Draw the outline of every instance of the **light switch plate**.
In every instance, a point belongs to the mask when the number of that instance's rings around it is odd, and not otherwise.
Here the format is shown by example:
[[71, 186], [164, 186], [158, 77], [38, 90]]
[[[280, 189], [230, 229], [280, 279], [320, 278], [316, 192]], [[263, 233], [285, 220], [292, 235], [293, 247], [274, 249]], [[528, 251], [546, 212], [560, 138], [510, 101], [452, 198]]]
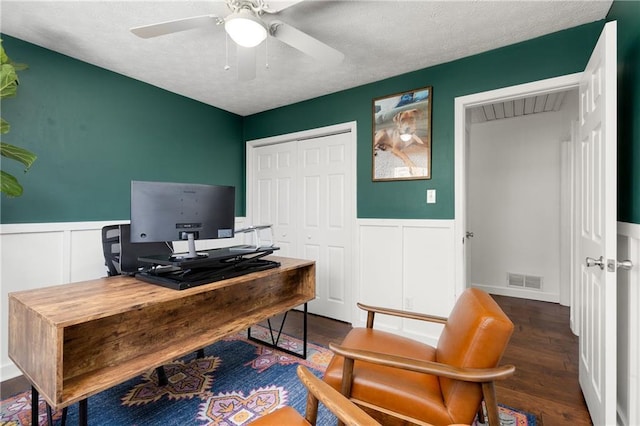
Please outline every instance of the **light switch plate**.
[[437, 203], [436, 202], [436, 190], [434, 189], [428, 189], [427, 192], [426, 202], [429, 204]]

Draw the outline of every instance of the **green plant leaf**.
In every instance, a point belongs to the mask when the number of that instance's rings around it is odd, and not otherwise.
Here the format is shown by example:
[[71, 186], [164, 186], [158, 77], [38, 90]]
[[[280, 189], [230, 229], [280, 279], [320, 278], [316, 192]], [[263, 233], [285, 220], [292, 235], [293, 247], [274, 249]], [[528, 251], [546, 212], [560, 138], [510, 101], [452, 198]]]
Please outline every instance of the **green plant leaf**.
[[24, 70], [28, 68], [27, 64], [13, 62], [8, 56], [2, 45], [2, 39], [0, 39], [0, 64], [8, 64], [12, 65], [15, 69], [16, 71], [20, 71]]
[[33, 163], [37, 158], [37, 156], [31, 152], [23, 148], [18, 147], [13, 145], [2, 142], [0, 145], [0, 154], [5, 157], [21, 162], [27, 169], [30, 168]]
[[15, 96], [17, 92], [18, 82], [18, 78], [17, 74], [13, 65], [7, 64], [2, 64], [0, 70], [0, 98], [9, 98]]
[[[16, 96], [19, 83], [17, 72], [28, 68], [26, 64], [18, 64], [13, 62], [6, 53], [0, 38], [0, 99]], [[0, 152], [1, 156], [20, 162], [26, 167], [25, 172], [29, 169], [38, 156], [25, 149], [9, 144], [0, 142]], [[0, 170], [1, 176], [1, 192], [13, 197], [17, 197], [22, 195], [23, 189], [16, 178], [12, 175], [4, 171]], [[0, 118], [0, 134], [6, 134], [10, 129], [10, 124], [5, 120]]]
[[11, 197], [16, 197], [21, 196], [23, 191], [23, 187], [19, 183], [15, 177], [10, 174], [0, 170], [0, 184], [1, 192]]
[[5, 51], [3, 46], [2, 45], [2, 41], [0, 38], [0, 64], [10, 63], [10, 60]]

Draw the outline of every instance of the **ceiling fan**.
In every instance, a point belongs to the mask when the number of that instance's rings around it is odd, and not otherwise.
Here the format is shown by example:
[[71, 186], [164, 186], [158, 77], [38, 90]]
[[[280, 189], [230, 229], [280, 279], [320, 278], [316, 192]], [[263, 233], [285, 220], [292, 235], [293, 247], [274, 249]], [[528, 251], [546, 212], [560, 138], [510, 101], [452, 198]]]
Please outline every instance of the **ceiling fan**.
[[237, 44], [238, 72], [239, 80], [250, 80], [256, 77], [256, 47], [262, 43], [269, 35], [324, 63], [332, 65], [340, 63], [345, 57], [342, 53], [311, 36], [279, 20], [264, 21], [262, 15], [273, 15], [304, 0], [297, 0], [281, 2], [278, 9], [272, 8], [265, 0], [226, 0], [226, 4], [231, 11], [229, 15], [223, 18], [213, 14], [198, 16], [131, 28], [131, 32], [142, 38], [150, 38], [187, 30], [210, 25], [223, 25], [228, 36]]

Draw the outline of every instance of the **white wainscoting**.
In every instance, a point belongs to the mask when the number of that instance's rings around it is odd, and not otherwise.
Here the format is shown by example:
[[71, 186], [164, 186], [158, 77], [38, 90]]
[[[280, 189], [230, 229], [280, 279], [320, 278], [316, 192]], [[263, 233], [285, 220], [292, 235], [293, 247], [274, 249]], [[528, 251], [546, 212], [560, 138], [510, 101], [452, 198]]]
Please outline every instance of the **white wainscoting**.
[[[18, 291], [58, 285], [73, 282], [89, 280], [106, 276], [106, 271], [101, 240], [101, 230], [103, 226], [118, 223], [127, 223], [128, 221], [98, 221], [92, 222], [41, 223], [33, 224], [0, 224], [0, 248], [1, 270], [0, 274], [1, 292], [0, 344], [1, 352], [0, 382], [22, 374], [8, 357], [8, 293]], [[232, 240], [205, 240], [196, 242], [196, 248], [201, 250], [243, 243], [244, 233]], [[186, 242], [175, 242], [173, 248], [179, 252], [187, 250]], [[243, 227], [244, 218], [236, 218], [236, 229]]]
[[[447, 316], [456, 300], [454, 258], [454, 220], [425, 220], [359, 219], [358, 224], [355, 271], [356, 281], [354, 300], [367, 304], [432, 313], [438, 315]], [[7, 349], [8, 318], [7, 313], [8, 293], [17, 291], [98, 278], [106, 275], [101, 243], [101, 228], [106, 225], [125, 221], [96, 222], [0, 225], [0, 241], [2, 298], [1, 303], [1, 358], [0, 381], [20, 375], [19, 371], [8, 358]], [[619, 260], [630, 259], [635, 264], [630, 272], [620, 270], [618, 276], [619, 297], [618, 346], [618, 403], [619, 423], [625, 425], [640, 424], [640, 346], [640, 224], [618, 223], [618, 244]], [[416, 321], [377, 316], [377, 327], [435, 344], [440, 333], [441, 326], [423, 324]], [[203, 249], [241, 243], [241, 241], [209, 241], [198, 242], [198, 248]], [[354, 326], [363, 326], [366, 320], [365, 314], [354, 306]], [[244, 218], [237, 218], [236, 228], [243, 227]], [[184, 250], [180, 243], [176, 243], [176, 251]]]
[[640, 425], [640, 225], [628, 223], [619, 222], [617, 244], [618, 260], [630, 260], [634, 263], [632, 269], [628, 271], [619, 268], [617, 273], [618, 307], [617, 312], [618, 316], [617, 373], [617, 402], [618, 424], [627, 426]]
[[[358, 223], [357, 260], [357, 287], [354, 291], [354, 300], [366, 304], [428, 313], [447, 317], [456, 300], [455, 287], [454, 248], [454, 220], [426, 220], [360, 219]], [[441, 326], [413, 320], [405, 320], [378, 315], [375, 322], [376, 327], [434, 344], [436, 343], [441, 331]], [[363, 326], [366, 321], [366, 314], [356, 307], [352, 316], [355, 326]]]

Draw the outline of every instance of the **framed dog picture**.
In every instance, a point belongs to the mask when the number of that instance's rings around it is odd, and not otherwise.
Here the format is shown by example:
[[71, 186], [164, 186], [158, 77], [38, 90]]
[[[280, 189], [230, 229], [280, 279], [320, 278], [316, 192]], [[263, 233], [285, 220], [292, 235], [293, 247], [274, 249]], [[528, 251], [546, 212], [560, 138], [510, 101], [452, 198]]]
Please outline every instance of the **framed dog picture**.
[[373, 99], [373, 181], [431, 179], [431, 128], [432, 88], [430, 86], [389, 96]]

